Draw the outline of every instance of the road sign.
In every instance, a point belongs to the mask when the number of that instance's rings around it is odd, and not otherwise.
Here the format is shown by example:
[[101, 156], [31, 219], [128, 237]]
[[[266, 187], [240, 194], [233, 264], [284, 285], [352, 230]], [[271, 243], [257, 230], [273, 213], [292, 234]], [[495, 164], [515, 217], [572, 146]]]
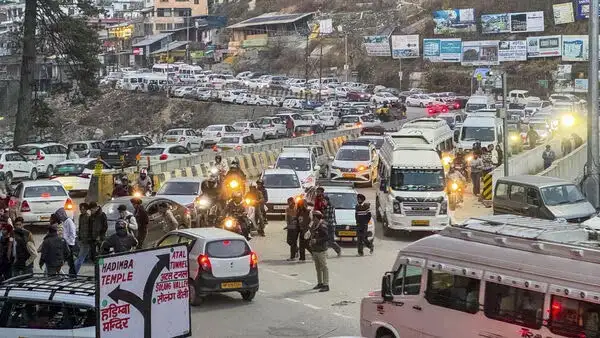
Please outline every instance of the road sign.
[[476, 76], [476, 77], [478, 81], [482, 81], [483, 79], [483, 78], [482, 74], [478, 73]]
[[127, 337], [160, 338], [186, 337], [191, 336], [191, 329], [189, 299], [189, 285], [188, 251], [185, 245], [170, 246], [100, 257], [96, 265], [96, 305], [97, 313], [96, 338], [123, 338]]

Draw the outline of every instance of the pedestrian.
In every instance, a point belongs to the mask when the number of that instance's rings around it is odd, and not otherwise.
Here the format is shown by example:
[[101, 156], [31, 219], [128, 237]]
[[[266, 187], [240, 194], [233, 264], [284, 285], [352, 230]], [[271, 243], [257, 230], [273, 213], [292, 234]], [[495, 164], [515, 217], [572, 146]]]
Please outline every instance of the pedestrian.
[[324, 205], [323, 201], [324, 197], [324, 188], [322, 187], [317, 187], [316, 190], [316, 194], [313, 207], [313, 210], [316, 211], [323, 213]]
[[490, 148], [486, 147], [483, 147], [482, 150], [481, 158], [484, 166], [484, 169], [486, 172], [491, 170], [493, 167], [493, 161], [492, 154]]
[[293, 134], [294, 124], [290, 116], [286, 116], [286, 137], [291, 138]]
[[7, 223], [2, 222], [0, 226], [1, 237], [0, 240], [0, 281], [3, 281], [11, 277], [12, 268], [12, 264], [14, 260], [13, 252], [14, 250], [14, 233], [13, 226]]
[[333, 248], [339, 258], [342, 254], [340, 245], [335, 241], [335, 232], [336, 224], [335, 211], [335, 207], [332, 205], [328, 196], [323, 196], [323, 202], [324, 206], [323, 211], [324, 221], [326, 226], [328, 230], [328, 248]]
[[357, 247], [359, 256], [363, 256], [364, 254], [363, 250], [364, 246], [368, 247], [371, 254], [374, 250], [374, 246], [372, 242], [368, 240], [368, 225], [372, 220], [372, 216], [370, 210], [370, 204], [365, 202], [367, 198], [362, 194], [357, 194], [357, 204], [355, 207], [355, 219], [357, 226]]
[[313, 220], [310, 232], [311, 233], [310, 240], [311, 253], [315, 266], [317, 277], [317, 285], [312, 289], [319, 290], [319, 292], [325, 292], [329, 291], [329, 279], [327, 263], [327, 252], [328, 232], [327, 227], [323, 219], [323, 214], [318, 211], [312, 211]]
[[535, 148], [537, 143], [539, 139], [539, 136], [537, 132], [531, 127], [529, 127], [529, 128], [526, 135], [529, 143], [530, 149], [531, 149]]
[[109, 254], [111, 249], [115, 252], [113, 253], [128, 252], [137, 247], [138, 243], [134, 235], [130, 233], [127, 229], [127, 223], [122, 219], [118, 219], [115, 224], [115, 233], [109, 236], [102, 244], [100, 250], [101, 254]]
[[554, 151], [552, 150], [550, 145], [546, 145], [545, 151], [543, 152], [542, 156], [544, 165], [544, 169], [546, 169], [551, 166], [555, 159], [556, 159], [556, 155]]
[[480, 193], [480, 187], [482, 172], [484, 165], [482, 160], [478, 154], [474, 152], [473, 158], [470, 163], [471, 171], [471, 178], [473, 186], [473, 194], [477, 197]]
[[75, 271], [78, 275], [81, 267], [85, 261], [92, 251], [92, 247], [95, 243], [94, 239], [92, 235], [92, 228], [90, 222], [89, 205], [86, 203], [80, 203], [79, 208], [80, 214], [78, 220], [78, 235], [77, 235], [79, 242], [79, 253], [76, 261], [75, 262]]
[[571, 136], [573, 140], [574, 147], [572, 148], [576, 149], [580, 147], [583, 144], [583, 140], [578, 134], [574, 133]]
[[299, 232], [298, 225], [298, 221], [296, 213], [296, 205], [295, 200], [292, 196], [287, 199], [287, 207], [285, 213], [285, 217], [286, 225], [285, 229], [287, 232], [287, 236], [286, 241], [290, 248], [290, 257], [286, 260], [291, 261], [295, 260], [298, 253], [298, 238]]
[[134, 216], [136, 220], [138, 227], [138, 232], [137, 236], [138, 244], [137, 249], [142, 249], [145, 239], [147, 235], [148, 231], [149, 218], [147, 213], [140, 198], [134, 198], [130, 200], [134, 207]]
[[38, 255], [36, 249], [33, 236], [30, 231], [24, 229], [24, 221], [22, 217], [16, 217], [14, 224], [15, 224], [14, 235], [15, 242], [13, 251], [14, 255], [12, 270], [12, 275], [13, 277], [26, 274], [33, 274], [33, 264]]
[[68, 245], [64, 238], [58, 234], [58, 223], [54, 223], [49, 226], [48, 233], [45, 237], [41, 245], [41, 254], [39, 262], [39, 267], [43, 270], [45, 265], [45, 273], [50, 276], [59, 274], [62, 267], [70, 254]]
[[264, 182], [262, 179], [258, 179], [256, 183], [257, 183], [257, 189], [262, 193], [263, 197], [263, 202], [259, 207], [261, 214], [262, 212], [263, 228], [263, 234], [264, 232], [264, 225], [268, 224], [267, 213], [266, 203], [268, 203], [268, 192], [265, 186], [264, 187]]
[[298, 224], [299, 236], [299, 261], [303, 262], [306, 260], [305, 253], [307, 249], [310, 253], [310, 249], [308, 244], [310, 225], [311, 220], [310, 217], [310, 213], [305, 204], [304, 199], [297, 201], [296, 212]]
[[75, 267], [75, 260], [74, 256], [78, 255], [78, 247], [76, 241], [76, 226], [72, 219], [68, 217], [64, 208], [59, 208], [55, 213], [59, 221], [62, 226], [63, 231], [62, 235], [66, 242], [69, 247], [70, 254], [67, 258], [67, 262], [69, 267], [69, 275], [76, 275], [77, 273]]
[[504, 153], [502, 149], [500, 144], [498, 144], [495, 148], [496, 152], [497, 162], [497, 166], [499, 166], [503, 164], [504, 157]]
[[96, 202], [89, 202], [90, 216], [90, 224], [92, 235], [92, 241], [91, 245], [92, 255], [92, 260], [95, 261], [97, 257], [98, 249], [99, 245], [104, 241], [108, 227], [108, 223], [106, 214], [102, 210], [100, 206], [98, 206]]
[[126, 225], [126, 230], [135, 236], [137, 235], [138, 227], [137, 221], [133, 213], [132, 213], [127, 210], [127, 206], [123, 204], [122, 204], [117, 207], [119, 214], [119, 219], [124, 220]]
[[561, 149], [563, 157], [570, 153], [572, 150], [572, 143], [569, 137], [563, 137], [561, 141]]

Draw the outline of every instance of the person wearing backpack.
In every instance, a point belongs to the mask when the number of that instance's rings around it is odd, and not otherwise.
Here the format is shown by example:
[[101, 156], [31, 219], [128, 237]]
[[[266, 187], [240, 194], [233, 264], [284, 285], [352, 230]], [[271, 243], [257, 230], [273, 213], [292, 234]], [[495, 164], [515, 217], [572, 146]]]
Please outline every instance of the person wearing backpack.
[[135, 216], [131, 212], [127, 210], [127, 206], [123, 204], [122, 204], [118, 206], [119, 215], [119, 219], [125, 221], [126, 225], [126, 230], [135, 237], [137, 238], [138, 225]]
[[15, 227], [14, 232], [14, 236], [15, 242], [13, 256], [14, 258], [12, 267], [13, 271], [12, 274], [13, 277], [26, 274], [33, 274], [33, 265], [35, 260], [38, 256], [33, 237], [30, 231], [24, 229], [23, 224], [24, 221], [22, 217], [17, 217], [14, 222]]

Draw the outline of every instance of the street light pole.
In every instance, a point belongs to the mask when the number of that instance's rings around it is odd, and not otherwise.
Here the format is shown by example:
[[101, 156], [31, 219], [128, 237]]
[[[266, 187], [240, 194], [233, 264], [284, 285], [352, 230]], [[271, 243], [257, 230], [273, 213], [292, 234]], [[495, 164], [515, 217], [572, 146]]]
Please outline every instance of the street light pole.
[[186, 49], [186, 58], [187, 64], [190, 64], [190, 25], [191, 13], [191, 9], [187, 9], [186, 14], [187, 12], [186, 23], [186, 36], [187, 34], [186, 42], [187, 40]]
[[598, 94], [599, 46], [598, 38], [599, 32], [599, 0], [590, 0], [589, 11], [589, 41], [588, 96], [587, 129], [587, 172], [583, 184], [584, 191], [587, 198], [595, 208], [600, 208], [600, 175], [598, 159], [600, 155], [599, 135], [598, 102], [599, 92]]
[[509, 169], [508, 160], [509, 156], [508, 139], [509, 136], [507, 131], [508, 129], [508, 110], [507, 103], [508, 105], [507, 94], [507, 75], [506, 71], [503, 71], [502, 74], [503, 100], [503, 149], [503, 161], [504, 175], [505, 177], [509, 176]]

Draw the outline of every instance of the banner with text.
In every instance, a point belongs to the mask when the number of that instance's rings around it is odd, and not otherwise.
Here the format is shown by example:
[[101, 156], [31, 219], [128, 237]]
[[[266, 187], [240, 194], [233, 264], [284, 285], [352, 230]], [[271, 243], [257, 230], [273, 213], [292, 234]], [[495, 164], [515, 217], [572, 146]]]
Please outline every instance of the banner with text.
[[575, 18], [578, 20], [588, 19], [589, 17], [590, 1], [588, 0], [575, 0]]
[[544, 15], [543, 11], [538, 11], [536, 12], [508, 13], [492, 14], [481, 15], [482, 29], [482, 34], [508, 33], [544, 32]]
[[557, 35], [553, 36], [547, 36], [527, 37], [527, 57], [530, 58], [551, 57], [560, 56], [562, 55], [562, 50], [561, 35]]
[[417, 58], [420, 56], [420, 52], [419, 35], [392, 35], [391, 38], [391, 42], [392, 56], [394, 59], [413, 58]]
[[191, 324], [190, 320], [188, 251], [186, 245], [177, 245], [100, 257], [96, 265], [96, 307], [97, 311], [96, 338], [130, 338], [134, 337], [167, 338], [191, 336]]
[[563, 48], [562, 57], [562, 61], [576, 61], [583, 62], [589, 60], [589, 40], [587, 35], [562, 35], [562, 44]]
[[492, 40], [490, 41], [466, 41], [462, 42], [462, 59], [461, 64], [467, 66], [495, 65], [499, 65], [498, 51], [499, 47], [499, 40]]
[[387, 57], [391, 56], [390, 43], [388, 36], [363, 36], [363, 44], [366, 50], [368, 56], [387, 56]]
[[553, 11], [554, 23], [557, 25], [562, 24], [573, 23], [575, 18], [574, 14], [573, 3], [569, 1], [568, 3], [556, 4], [553, 5]]
[[433, 19], [435, 23], [434, 34], [438, 35], [471, 32], [476, 32], [477, 30], [474, 8], [469, 9], [462, 9], [440, 10], [433, 12]]
[[461, 39], [423, 39], [423, 58], [432, 62], [460, 62], [462, 53], [462, 43]]
[[514, 40], [512, 41], [500, 41], [499, 46], [498, 52], [498, 56], [499, 62], [523, 61], [527, 60], [527, 40]]

